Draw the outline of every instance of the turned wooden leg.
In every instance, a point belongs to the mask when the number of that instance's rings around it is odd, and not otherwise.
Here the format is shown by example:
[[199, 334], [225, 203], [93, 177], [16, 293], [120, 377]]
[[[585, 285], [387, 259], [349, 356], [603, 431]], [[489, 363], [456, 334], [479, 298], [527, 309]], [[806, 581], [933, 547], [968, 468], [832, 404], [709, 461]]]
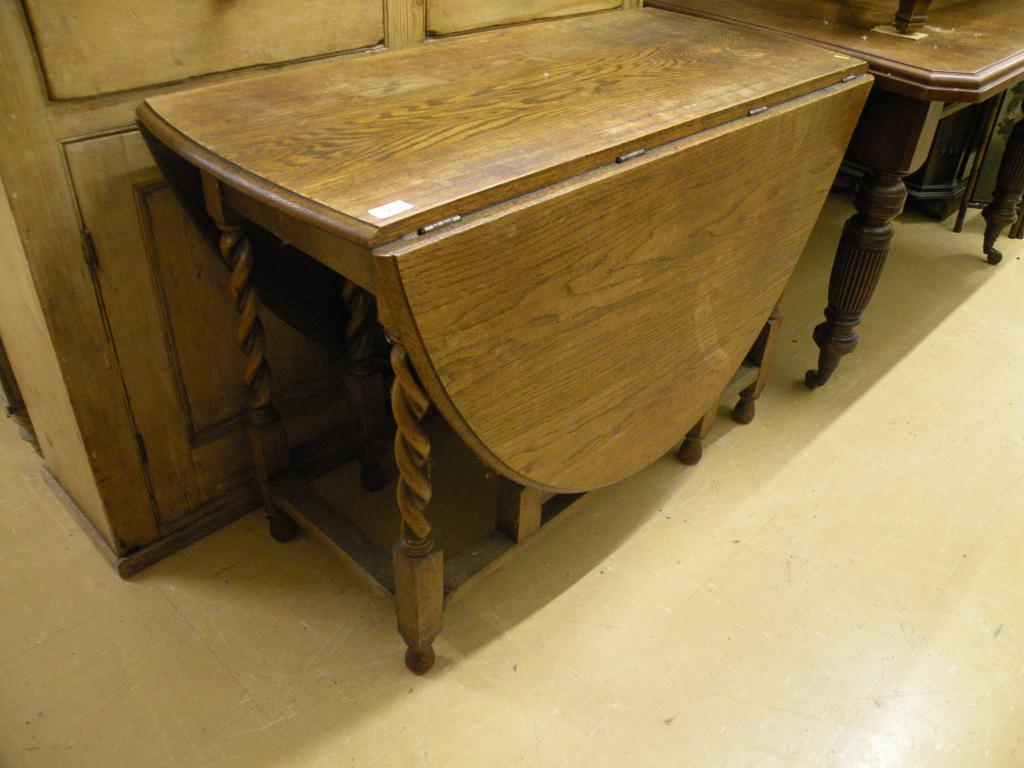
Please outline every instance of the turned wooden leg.
[[497, 528], [518, 544], [539, 530], [542, 518], [542, 504], [554, 495], [535, 488], [522, 486], [504, 477], [499, 477], [497, 504]]
[[753, 384], [740, 392], [740, 398], [732, 413], [735, 421], [741, 424], [750, 424], [755, 416], [755, 404], [765, 387], [781, 329], [782, 323], [780, 308], [776, 305], [747, 358], [752, 363], [758, 366], [758, 376]]
[[927, 21], [927, 16], [932, 0], [900, 0], [898, 9], [894, 18], [894, 24], [901, 33], [908, 34], [919, 31]]
[[998, 264], [1002, 259], [1002, 253], [995, 248], [995, 243], [1005, 228], [1012, 225], [1017, 221], [1024, 191], [1024, 118], [1016, 123], [1007, 144], [998, 173], [993, 201], [985, 207], [982, 214], [986, 222], [984, 238], [984, 251], [990, 264]]
[[391, 353], [391, 361], [395, 376], [391, 399], [393, 412], [396, 423], [395, 456], [399, 472], [397, 499], [402, 518], [400, 539], [393, 552], [398, 630], [408, 646], [405, 659], [407, 667], [416, 674], [424, 674], [434, 665], [433, 641], [441, 630], [443, 603], [443, 553], [434, 547], [431, 527], [424, 514], [432, 493], [429, 475], [430, 442], [420, 423], [429, 405], [429, 398], [417, 379], [403, 347], [396, 341]]
[[698, 464], [702, 458], [703, 450], [703, 439], [707, 436], [717, 417], [718, 400], [712, 406], [702, 417], [687, 434], [677, 453], [678, 459], [684, 464], [691, 466]]
[[901, 213], [907, 194], [902, 174], [872, 171], [862, 181], [855, 198], [856, 214], [846, 222], [837, 251], [830, 279], [828, 306], [825, 311], [826, 320], [815, 328], [813, 338], [820, 350], [818, 369], [806, 372], [805, 383], [811, 390], [824, 385], [837, 367], [841, 357], [853, 351], [860, 341], [856, 329], [878, 283], [893, 237], [892, 220]]
[[247, 434], [255, 476], [269, 520], [271, 536], [278, 541], [285, 542], [295, 537], [297, 530], [295, 522], [275, 504], [269, 486], [270, 479], [287, 467], [288, 459], [287, 439], [280, 415], [271, 403], [271, 374], [266, 358], [266, 335], [259, 314], [259, 294], [253, 279], [253, 254], [251, 245], [241, 226], [222, 217], [215, 220], [221, 232], [219, 244], [221, 255], [230, 268], [229, 291], [240, 314], [235, 336], [245, 356], [244, 377], [249, 396]]
[[346, 345], [348, 369], [356, 385], [363, 435], [363, 443], [360, 455], [361, 470], [360, 481], [365, 490], [375, 491], [383, 488], [386, 483], [386, 477], [381, 465], [386, 448], [386, 441], [382, 432], [385, 419], [384, 388], [383, 374], [377, 366], [374, 356], [374, 327], [376, 309], [374, 297], [367, 291], [351, 281], [346, 281], [343, 290], [343, 299], [350, 315], [346, 327]]

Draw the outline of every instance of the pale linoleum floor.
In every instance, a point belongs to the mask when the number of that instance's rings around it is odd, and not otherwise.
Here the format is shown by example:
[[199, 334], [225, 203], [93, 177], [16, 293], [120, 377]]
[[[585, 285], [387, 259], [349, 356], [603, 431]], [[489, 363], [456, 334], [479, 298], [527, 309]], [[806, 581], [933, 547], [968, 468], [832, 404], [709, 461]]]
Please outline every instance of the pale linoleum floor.
[[0, 425], [0, 765], [116, 768], [396, 766], [668, 766], [1007, 767], [1024, 765], [1024, 257], [1023, 243], [1004, 241], [1006, 260], [993, 269], [980, 258], [980, 219], [974, 213], [963, 236], [909, 214], [900, 221], [896, 248], [863, 328], [864, 342], [825, 389], [810, 394], [799, 383], [815, 352], [809, 335], [820, 314], [834, 243], [850, 202], [834, 197], [828, 203], [786, 298], [783, 337], [772, 381], [751, 427], [718, 421], [700, 466], [689, 470], [668, 457], [626, 482], [590, 495], [500, 571], [484, 579], [447, 612], [434, 672], [421, 680], [406, 672], [392, 614], [319, 544], [307, 538], [282, 546], [272, 542], [258, 513], [248, 516], [128, 581], [120, 581], [43, 483], [38, 460], [9, 424]]

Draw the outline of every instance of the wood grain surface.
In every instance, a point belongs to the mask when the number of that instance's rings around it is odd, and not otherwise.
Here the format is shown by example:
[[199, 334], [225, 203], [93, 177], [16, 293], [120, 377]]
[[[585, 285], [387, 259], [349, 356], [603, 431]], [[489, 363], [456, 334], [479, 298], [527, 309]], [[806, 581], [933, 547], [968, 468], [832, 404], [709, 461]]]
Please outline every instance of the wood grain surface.
[[648, 0], [648, 5], [775, 31], [809, 42], [817, 43], [867, 61], [882, 87], [921, 99], [978, 102], [1024, 78], [1024, 0], [938, 0], [932, 3], [922, 40], [874, 31], [878, 26], [892, 26], [896, 0]]
[[[139, 110], [139, 119], [163, 142], [189, 160], [242, 191], [297, 218], [363, 244], [379, 244], [453, 214], [465, 214], [609, 162], [622, 153], [664, 143], [737, 118], [755, 107], [779, 104], [794, 96], [838, 82], [864, 65], [773, 35], [647, 8], [627, 15], [599, 14], [490, 31], [380, 55], [348, 58], [148, 99]], [[410, 210], [379, 220], [367, 211], [400, 199], [411, 205]]]
[[741, 363], [780, 296], [816, 218], [870, 88], [870, 78], [861, 77], [760, 114], [667, 145], [629, 162], [607, 166], [491, 209], [431, 235], [378, 248], [378, 289], [431, 397], [462, 438], [499, 472], [517, 481], [557, 492], [585, 491], [623, 479], [670, 449], [717, 397]]
[[83, 2], [79, 0], [25, 0], [51, 96], [58, 99], [87, 97], [254, 65], [277, 63], [376, 45], [384, 39], [384, 7], [379, 0], [304, 0], [298, 3], [285, 3], [278, 0], [250, 0], [240, 3], [217, 0], [110, 0]]

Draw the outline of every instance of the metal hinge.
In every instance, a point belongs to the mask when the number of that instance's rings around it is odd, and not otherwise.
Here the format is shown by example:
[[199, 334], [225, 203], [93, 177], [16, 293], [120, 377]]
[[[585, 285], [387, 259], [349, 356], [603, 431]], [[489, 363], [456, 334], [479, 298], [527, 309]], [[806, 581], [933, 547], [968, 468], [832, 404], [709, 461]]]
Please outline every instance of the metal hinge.
[[417, 231], [419, 235], [424, 235], [448, 225], [453, 224], [461, 220], [462, 216], [458, 214], [446, 218], [419, 228]]
[[644, 147], [636, 150], [629, 152], [615, 158], [615, 163], [620, 164], [644, 155], [647, 151]]
[[143, 437], [140, 433], [136, 432], [135, 436], [137, 443], [138, 450], [140, 458], [142, 464], [148, 464], [148, 454]]
[[98, 257], [94, 241], [90, 231], [86, 228], [82, 228], [82, 237], [85, 260], [91, 270], [96, 271], [99, 269]]

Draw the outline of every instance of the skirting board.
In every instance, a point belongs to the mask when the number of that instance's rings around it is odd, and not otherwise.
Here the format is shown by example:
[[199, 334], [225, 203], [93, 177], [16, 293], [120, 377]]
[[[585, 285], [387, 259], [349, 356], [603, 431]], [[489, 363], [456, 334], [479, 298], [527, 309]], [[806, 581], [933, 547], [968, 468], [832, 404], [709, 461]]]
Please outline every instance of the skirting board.
[[254, 487], [242, 486], [226, 493], [213, 502], [211, 511], [188, 524], [151, 543], [122, 556], [113, 551], [107, 542], [97, 531], [46, 466], [42, 470], [45, 481], [106, 560], [111, 564], [122, 578], [127, 578], [259, 507], [260, 503]]

